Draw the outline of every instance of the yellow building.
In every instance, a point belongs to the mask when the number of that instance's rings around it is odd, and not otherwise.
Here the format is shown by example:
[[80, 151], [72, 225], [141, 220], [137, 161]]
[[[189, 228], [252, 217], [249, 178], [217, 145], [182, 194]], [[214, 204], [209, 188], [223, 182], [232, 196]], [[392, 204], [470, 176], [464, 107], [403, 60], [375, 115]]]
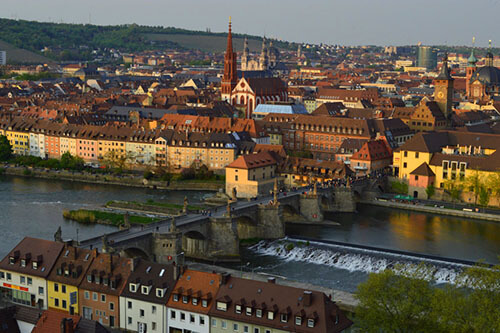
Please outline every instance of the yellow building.
[[63, 249], [50, 274], [47, 278], [48, 304], [49, 308], [55, 309], [67, 312], [70, 314], [79, 314], [79, 297], [78, 288], [95, 256], [93, 252], [89, 250], [73, 247], [66, 244]]
[[394, 175], [404, 181], [408, 182], [410, 186], [410, 194], [419, 191], [411, 188], [423, 186], [419, 179], [419, 172], [413, 172], [419, 168], [429, 170], [425, 173], [432, 176], [433, 184], [436, 188], [445, 188], [446, 183], [450, 181], [462, 181], [477, 173], [481, 179], [485, 179], [491, 175], [500, 171], [500, 135], [449, 131], [442, 131], [438, 132], [420, 132], [393, 153], [393, 165]]
[[277, 162], [271, 154], [267, 152], [261, 152], [255, 154], [243, 155], [239, 157], [233, 162], [226, 166], [226, 194], [240, 198], [252, 198], [261, 195], [269, 194], [273, 190], [275, 181]]
[[13, 123], [8, 126], [5, 130], [5, 135], [8, 139], [12, 146], [13, 153], [17, 155], [28, 155], [29, 151], [29, 129], [25, 128], [25, 124], [21, 123]]

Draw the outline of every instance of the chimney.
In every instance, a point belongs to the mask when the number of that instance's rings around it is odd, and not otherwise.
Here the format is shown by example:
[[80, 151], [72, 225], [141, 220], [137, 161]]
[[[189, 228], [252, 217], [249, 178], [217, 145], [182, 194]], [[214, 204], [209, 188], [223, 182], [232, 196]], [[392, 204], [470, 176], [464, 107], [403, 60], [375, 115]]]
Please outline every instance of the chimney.
[[225, 285], [228, 281], [230, 277], [230, 274], [225, 272], [224, 273], [220, 273], [220, 285]]
[[303, 305], [306, 307], [310, 306], [312, 302], [312, 292], [310, 291], [304, 291], [303, 298]]
[[275, 284], [276, 284], [276, 278], [274, 277], [270, 277], [267, 279], [268, 283]]
[[136, 258], [132, 258], [129, 262], [130, 264], [130, 268], [133, 273], [137, 267], [137, 266], [139, 262], [139, 258], [135, 257]]
[[112, 273], [113, 271], [113, 255], [111, 254], [109, 254], [109, 272]]
[[61, 322], [61, 333], [72, 333], [74, 332], [73, 327], [73, 320], [70, 318], [63, 318]]

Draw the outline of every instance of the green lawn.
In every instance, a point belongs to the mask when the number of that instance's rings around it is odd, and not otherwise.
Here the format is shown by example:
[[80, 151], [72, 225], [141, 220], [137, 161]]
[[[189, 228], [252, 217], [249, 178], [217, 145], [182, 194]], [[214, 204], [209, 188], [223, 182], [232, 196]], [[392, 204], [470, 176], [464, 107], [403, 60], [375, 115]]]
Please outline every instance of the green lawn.
[[[92, 210], [78, 209], [80, 210], [64, 211], [63, 214], [64, 217], [81, 223], [98, 223], [98, 221], [105, 221], [113, 225], [118, 226], [124, 223], [124, 215], [116, 213], [100, 211], [96, 210]], [[153, 218], [141, 216], [129, 215], [129, 222], [132, 224], [147, 224], [156, 222], [160, 219], [157, 218]]]

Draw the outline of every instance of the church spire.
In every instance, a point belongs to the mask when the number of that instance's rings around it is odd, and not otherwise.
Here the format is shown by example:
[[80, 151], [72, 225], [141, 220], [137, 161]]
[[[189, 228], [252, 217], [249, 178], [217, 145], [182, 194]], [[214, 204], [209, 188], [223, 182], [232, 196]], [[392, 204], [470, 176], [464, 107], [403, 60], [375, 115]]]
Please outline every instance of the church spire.
[[446, 52], [445, 54], [442, 61], [442, 66], [439, 74], [436, 79], [441, 80], [450, 80], [452, 79], [451, 75], [449, 71], [448, 64], [448, 55]]
[[231, 15], [229, 18], [229, 25], [228, 32], [227, 45], [226, 54], [231, 53], [233, 52], [232, 35], [232, 28]]
[[493, 65], [493, 62], [494, 58], [492, 52], [492, 42], [493, 41], [489, 40], [489, 49], [486, 55], [485, 64], [485, 66], [490, 67], [494, 66]]
[[227, 47], [224, 59], [224, 72], [221, 84], [222, 98], [224, 100], [230, 100], [232, 92], [237, 83], [237, 58], [236, 54], [233, 50], [232, 37], [232, 27], [231, 16], [229, 19], [229, 25], [227, 43]]

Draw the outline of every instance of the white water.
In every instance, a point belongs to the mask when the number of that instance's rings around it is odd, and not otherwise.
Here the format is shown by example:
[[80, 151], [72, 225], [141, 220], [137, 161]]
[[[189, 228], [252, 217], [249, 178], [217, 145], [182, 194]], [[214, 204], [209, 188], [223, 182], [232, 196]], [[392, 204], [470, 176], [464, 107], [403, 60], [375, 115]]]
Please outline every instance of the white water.
[[[254, 252], [261, 255], [266, 255], [276, 257], [286, 261], [294, 261], [310, 263], [332, 267], [345, 270], [351, 272], [375, 273], [383, 271], [388, 268], [397, 268], [407, 272], [415, 269], [415, 265], [421, 262], [426, 263], [431, 269], [427, 278], [437, 283], [459, 283], [457, 279], [459, 275], [466, 266], [464, 265], [429, 259], [389, 253], [378, 251], [374, 251], [345, 246], [327, 244], [319, 242], [311, 242], [308, 247], [303, 241], [291, 239], [285, 239], [274, 241], [262, 241], [249, 248]], [[288, 243], [294, 243], [294, 248], [289, 251], [285, 248]]]

